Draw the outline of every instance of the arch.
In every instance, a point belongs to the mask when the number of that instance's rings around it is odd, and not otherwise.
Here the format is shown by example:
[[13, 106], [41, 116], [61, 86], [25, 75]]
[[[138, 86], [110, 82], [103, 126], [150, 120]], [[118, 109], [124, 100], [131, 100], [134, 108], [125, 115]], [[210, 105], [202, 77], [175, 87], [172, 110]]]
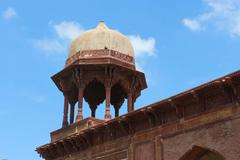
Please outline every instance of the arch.
[[125, 89], [122, 85], [121, 83], [117, 83], [111, 87], [111, 104], [113, 101], [113, 103], [117, 101], [118, 101], [119, 98], [127, 98], [127, 93]]
[[118, 84], [122, 87], [125, 92], [126, 93], [127, 93], [131, 90], [129, 90], [130, 86], [130, 82], [127, 80], [122, 78], [122, 77], [120, 78], [119, 79], [119, 80], [117, 84]]
[[125, 98], [127, 98], [127, 94], [124, 88], [121, 84], [122, 83], [117, 83], [111, 87], [111, 101], [110, 101], [113, 106], [115, 110], [115, 117], [118, 117], [119, 115], [119, 110], [124, 102]]
[[191, 149], [184, 154], [179, 160], [225, 160], [225, 159], [222, 155], [217, 152], [216, 151], [201, 147], [197, 146], [193, 146], [192, 149]]
[[104, 84], [104, 78], [102, 77], [98, 74], [96, 73], [98, 72], [88, 72], [84, 74], [85, 79], [84, 80], [84, 84], [85, 88], [84, 86], [85, 89], [87, 85], [89, 85], [91, 82], [96, 81], [100, 82], [100, 83]]
[[105, 89], [104, 84], [103, 84], [95, 78], [95, 79], [92, 80], [92, 81], [88, 83], [84, 89], [84, 91], [83, 96], [85, 100], [89, 105], [90, 108], [92, 112], [92, 117], [95, 117], [95, 112], [97, 108], [98, 105], [102, 103], [105, 99], [106, 95], [105, 94]]

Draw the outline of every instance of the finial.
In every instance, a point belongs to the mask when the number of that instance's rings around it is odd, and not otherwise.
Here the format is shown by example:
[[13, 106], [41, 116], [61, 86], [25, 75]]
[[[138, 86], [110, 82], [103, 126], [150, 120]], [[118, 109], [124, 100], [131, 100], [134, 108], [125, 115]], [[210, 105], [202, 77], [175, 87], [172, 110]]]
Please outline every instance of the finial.
[[96, 28], [99, 29], [108, 29], [108, 28], [105, 23], [106, 22], [102, 20], [102, 22], [101, 20]]

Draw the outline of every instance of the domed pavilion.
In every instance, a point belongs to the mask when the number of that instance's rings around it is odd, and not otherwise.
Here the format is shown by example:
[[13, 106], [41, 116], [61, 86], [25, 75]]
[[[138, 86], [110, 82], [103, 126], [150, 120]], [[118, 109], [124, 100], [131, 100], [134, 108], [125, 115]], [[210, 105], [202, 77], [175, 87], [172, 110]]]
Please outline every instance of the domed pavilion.
[[[119, 32], [108, 28], [102, 21], [96, 28], [82, 33], [72, 42], [68, 56], [63, 70], [53, 76], [52, 78], [59, 90], [63, 93], [64, 99], [64, 109], [62, 127], [59, 129], [51, 132], [51, 142], [41, 146], [36, 149], [40, 156], [47, 160], [240, 160], [240, 71], [237, 71], [178, 94], [138, 109], [134, 111], [134, 103], [141, 93], [147, 86], [144, 73], [137, 71], [135, 67], [135, 61], [134, 50], [128, 38]], [[105, 115], [103, 119], [94, 116], [100, 104], [106, 104], [101, 106], [105, 107]], [[89, 106], [91, 110], [91, 115], [83, 118], [82, 111]], [[123, 103], [127, 105], [127, 114], [119, 115], [120, 106], [124, 107]], [[115, 115], [110, 115], [110, 105], [114, 107]], [[83, 100], [87, 102], [88, 106], [83, 105]], [[148, 96], [156, 96], [150, 92]], [[78, 113], [74, 113], [75, 107], [77, 112]]]
[[[88, 103], [91, 110], [91, 117], [95, 118], [95, 114], [97, 107], [105, 101], [106, 106], [105, 110], [105, 121], [110, 120], [112, 116], [110, 113], [110, 105], [113, 105], [115, 112], [115, 117], [119, 117], [119, 109], [127, 98], [127, 107], [128, 112], [134, 111], [134, 103], [139, 95], [141, 94], [141, 91], [147, 87], [145, 79], [144, 73], [137, 71], [135, 65], [135, 59], [133, 46], [127, 37], [118, 31], [110, 29], [106, 26], [104, 22], [100, 22], [97, 27], [80, 34], [72, 43], [70, 49], [65, 65], [64, 69], [52, 77], [53, 80], [64, 96], [64, 105], [63, 128], [75, 122], [74, 110], [76, 104], [78, 104], [78, 112], [76, 116], [76, 121], [81, 121], [83, 118], [82, 114], [83, 102], [83, 98]], [[68, 121], [68, 115], [69, 105], [70, 107], [70, 117]]]

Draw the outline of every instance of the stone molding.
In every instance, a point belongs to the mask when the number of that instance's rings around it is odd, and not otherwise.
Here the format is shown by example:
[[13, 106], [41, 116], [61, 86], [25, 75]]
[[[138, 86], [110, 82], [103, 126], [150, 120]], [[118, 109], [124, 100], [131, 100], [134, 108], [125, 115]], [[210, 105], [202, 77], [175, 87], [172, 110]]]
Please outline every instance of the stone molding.
[[117, 51], [105, 49], [101, 49], [103, 50], [97, 50], [81, 51], [77, 52], [77, 53], [66, 60], [65, 67], [67, 67], [72, 64], [73, 64], [77, 61], [83, 59], [88, 59], [105, 58], [111, 58], [122, 61], [122, 62], [127, 63], [132, 65], [136, 65], [135, 64], [134, 58], [128, 55], [121, 53]]

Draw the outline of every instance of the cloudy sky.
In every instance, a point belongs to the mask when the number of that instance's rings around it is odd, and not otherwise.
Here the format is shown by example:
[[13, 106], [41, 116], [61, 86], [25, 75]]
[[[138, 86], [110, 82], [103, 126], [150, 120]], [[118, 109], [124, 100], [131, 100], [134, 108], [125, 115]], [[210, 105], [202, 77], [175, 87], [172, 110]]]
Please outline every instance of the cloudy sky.
[[[0, 53], [1, 57], [0, 70], [0, 98], [1, 102], [0, 107], [0, 159], [17, 160], [41, 160], [34, 150], [37, 146], [50, 142], [49, 133], [61, 127], [63, 106], [63, 97], [49, 77], [62, 69], [67, 56], [70, 43], [76, 36], [87, 30], [95, 27], [99, 21], [104, 20], [108, 27], [118, 30], [129, 37], [135, 50], [137, 68], [146, 74], [148, 86], [136, 103], [136, 109], [163, 99], [199, 85], [239, 69], [240, 47], [240, 0], [186, 0], [182, 1], [176, 0], [167, 1], [147, 0], [118, 0], [120, 1], [102, 0], [79, 1], [75, 0], [61, 1], [54, 0], [50, 1], [45, 0], [37, 1], [24, 0], [18, 1], [7, 0], [0, 3]], [[97, 112], [98, 118], [103, 118], [104, 107], [100, 106]], [[84, 105], [84, 117], [90, 115], [88, 107]], [[121, 110], [121, 114], [126, 113], [126, 103]]]

